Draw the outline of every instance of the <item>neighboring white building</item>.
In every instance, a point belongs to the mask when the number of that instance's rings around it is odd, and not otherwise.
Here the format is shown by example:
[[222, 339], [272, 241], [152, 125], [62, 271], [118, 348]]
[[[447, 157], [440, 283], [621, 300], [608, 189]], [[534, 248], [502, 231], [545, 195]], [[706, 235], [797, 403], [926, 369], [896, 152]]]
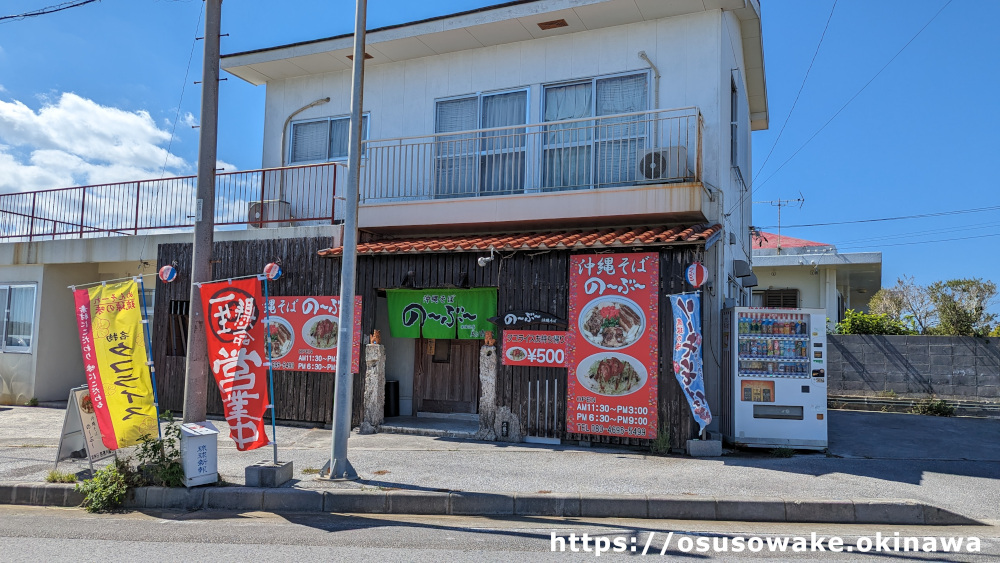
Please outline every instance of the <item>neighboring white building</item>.
[[758, 278], [758, 286], [753, 288], [752, 305], [760, 307], [793, 307], [826, 309], [830, 327], [842, 319], [847, 308], [867, 312], [869, 299], [881, 288], [882, 252], [839, 253], [834, 245], [763, 232], [753, 238], [753, 269]]

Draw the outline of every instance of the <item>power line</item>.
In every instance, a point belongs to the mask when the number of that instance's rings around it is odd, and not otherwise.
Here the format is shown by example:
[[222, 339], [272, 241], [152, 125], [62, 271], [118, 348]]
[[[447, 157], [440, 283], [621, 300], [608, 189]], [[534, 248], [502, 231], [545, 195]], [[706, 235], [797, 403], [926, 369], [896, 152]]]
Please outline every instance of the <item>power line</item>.
[[820, 49], [833, 16], [837, 1], [835, 0], [832, 7], [824, 28], [819, 39], [818, 43], [791, 107], [770, 150], [766, 156], [763, 162], [758, 169], [758, 173], [764, 169], [769, 159], [773, 153], [782, 135], [791, 116], [795, 109]]
[[170, 156], [170, 151], [174, 137], [178, 120], [180, 116], [182, 104], [195, 49], [198, 39], [198, 34], [201, 28], [202, 16], [204, 9], [204, 4], [199, 11], [199, 16], [195, 31], [186, 71], [182, 84], [180, 96], [177, 107], [177, 111], [173, 123], [170, 137], [166, 151], [165, 160], [160, 175], [163, 176]]
[[[934, 217], [952, 215], [983, 212], [1000, 210], [1000, 205], [984, 207], [920, 214], [902, 216], [878, 218], [810, 224], [788, 225], [783, 226], [783, 228], [798, 228], [854, 224], [903, 220], [910, 219]], [[774, 225], [759, 227], [763, 229], [775, 227]]]
[[[855, 246], [864, 243], [869, 243], [882, 241], [886, 241], [938, 234], [955, 232], [956, 227], [946, 227], [942, 228], [928, 229], [885, 235], [876, 235], [867, 237], [851, 239], [835, 240], [829, 241], [836, 246]], [[1000, 223], [993, 221], [982, 223], [964, 224], [960, 227], [962, 231], [970, 231], [1000, 227]]]
[[923, 241], [916, 241], [890, 244], [870, 245], [855, 245], [845, 246], [845, 248], [878, 248], [922, 244], [928, 244], [961, 240], [975, 239], [1000, 236], [1000, 233], [990, 233], [992, 234], [975, 235], [942, 239], [935, 239]]
[[[770, 150], [762, 163], [758, 169], [758, 172], [751, 177], [750, 185], [753, 186], [753, 179], [763, 170], [776, 147], [796, 106], [810, 73], [826, 34], [838, 0], [834, 0], [834, 2], [818, 43], [795, 98], [789, 111]], [[744, 190], [744, 192], [736, 203], [729, 210], [727, 215], [732, 213], [735, 209], [742, 206], [745, 202], [747, 197], [752, 194], [752, 190]]]
[[755, 192], [772, 178], [790, 161], [837, 117], [905, 50], [940, 14], [954, 0], [948, 0], [934, 15], [930, 20], [928, 20], [878, 72], [860, 89], [828, 120], [811, 136], [787, 159], [772, 173], [763, 181], [752, 189]]
[[35, 17], [55, 13], [77, 7], [100, 1], [101, 0], [74, 0], [50, 6], [36, 10], [20, 14], [4, 16], [0, 16], [0, 22], [15, 20], [22, 20], [31, 17]]

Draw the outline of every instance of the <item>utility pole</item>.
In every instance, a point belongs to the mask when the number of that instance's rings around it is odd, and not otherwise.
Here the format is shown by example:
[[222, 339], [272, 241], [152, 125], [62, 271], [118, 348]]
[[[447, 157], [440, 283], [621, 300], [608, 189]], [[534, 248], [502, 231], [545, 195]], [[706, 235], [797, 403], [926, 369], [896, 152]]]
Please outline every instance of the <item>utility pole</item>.
[[800, 198], [794, 199], [783, 199], [752, 202], [755, 204], [769, 204], [778, 208], [777, 232], [778, 239], [777, 242], [776, 253], [780, 254], [782, 249], [781, 242], [781, 208], [798, 203], [798, 207], [801, 209], [805, 201], [805, 200], [800, 191]]
[[198, 422], [206, 420], [207, 385], [210, 373], [203, 311], [199, 288], [194, 284], [210, 281], [212, 277], [212, 259], [214, 235], [215, 183], [217, 147], [221, 13], [222, 0], [206, 0], [203, 73], [195, 220], [192, 263], [190, 304], [183, 418], [183, 422]]
[[345, 194], [345, 215], [343, 241], [339, 327], [336, 369], [333, 415], [332, 449], [329, 470], [329, 479], [358, 479], [358, 474], [347, 458], [347, 443], [350, 435], [353, 392], [352, 349], [355, 303], [356, 268], [362, 129], [362, 122], [367, 0], [356, 0], [356, 20], [354, 40], [353, 69], [348, 168], [348, 173]]

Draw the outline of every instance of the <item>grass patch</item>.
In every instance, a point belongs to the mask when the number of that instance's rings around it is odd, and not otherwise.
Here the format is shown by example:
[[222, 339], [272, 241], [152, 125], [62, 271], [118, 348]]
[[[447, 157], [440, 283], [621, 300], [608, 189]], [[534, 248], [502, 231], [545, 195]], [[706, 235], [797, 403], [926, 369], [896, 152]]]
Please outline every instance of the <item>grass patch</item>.
[[320, 469], [315, 468], [311, 467], [306, 467], [301, 470], [301, 473], [307, 475], [314, 475], [319, 474], [320, 470]]
[[783, 447], [779, 447], [773, 449], [769, 452], [772, 457], [779, 458], [792, 458], [795, 454], [795, 450], [791, 448]]
[[76, 474], [67, 472], [62, 472], [55, 470], [51, 470], [46, 476], [45, 480], [50, 483], [75, 483], [77, 480]]
[[37, 407], [39, 404], [39, 400], [35, 397], [30, 398], [25, 404], [25, 406], [33, 407]]
[[661, 421], [658, 428], [657, 437], [650, 441], [650, 450], [653, 455], [665, 456], [669, 454], [671, 447], [671, 435], [669, 426], [665, 422]]
[[934, 416], [949, 417], [954, 416], [955, 411], [955, 407], [949, 404], [945, 401], [932, 396], [926, 399], [922, 400], [911, 408], [910, 413], [915, 414]]
[[882, 398], [889, 398], [894, 399], [898, 397], [896, 391], [889, 389], [891, 390], [886, 390], [880, 391], [875, 394], [875, 397]]

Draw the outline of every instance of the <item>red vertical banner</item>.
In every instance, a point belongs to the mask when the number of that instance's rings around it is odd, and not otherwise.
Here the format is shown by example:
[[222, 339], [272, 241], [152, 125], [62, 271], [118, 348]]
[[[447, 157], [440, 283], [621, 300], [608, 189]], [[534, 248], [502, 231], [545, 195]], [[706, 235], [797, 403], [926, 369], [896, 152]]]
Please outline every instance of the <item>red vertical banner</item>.
[[100, 375], [100, 371], [92, 325], [90, 292], [86, 289], [74, 290], [75, 309], [87, 382], [91, 400], [101, 433], [103, 443], [109, 449], [113, 450], [117, 449], [117, 440], [108, 405], [105, 399], [104, 385]]
[[575, 433], [651, 439], [657, 436], [658, 402], [658, 301], [659, 285], [658, 258], [656, 253], [572, 255], [570, 263], [569, 328], [570, 344], [567, 362], [567, 432]]
[[264, 415], [269, 404], [266, 355], [261, 352], [264, 348], [265, 335], [263, 313], [259, 305], [263, 302], [259, 280], [255, 278], [200, 285], [200, 291], [206, 330], [209, 363], [218, 386], [224, 406], [224, 414], [231, 430], [230, 435], [240, 451], [252, 450], [267, 445], [269, 440], [265, 432]]

